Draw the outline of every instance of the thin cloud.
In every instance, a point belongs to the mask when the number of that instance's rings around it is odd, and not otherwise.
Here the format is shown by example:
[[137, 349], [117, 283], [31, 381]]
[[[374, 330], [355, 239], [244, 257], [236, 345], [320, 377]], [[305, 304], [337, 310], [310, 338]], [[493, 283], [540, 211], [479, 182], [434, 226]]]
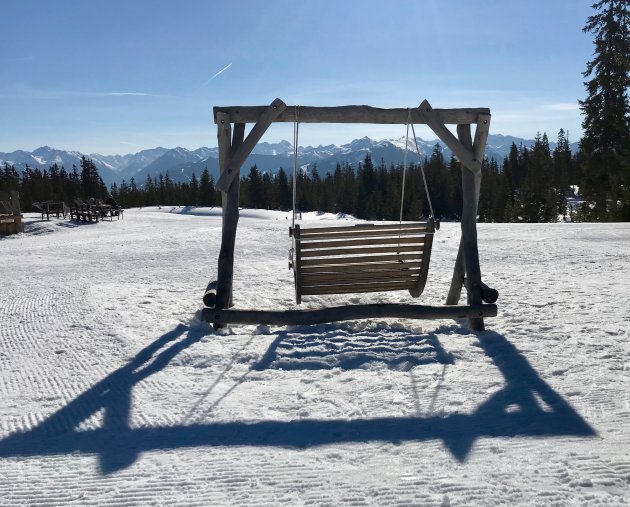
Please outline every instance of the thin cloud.
[[232, 63], [229, 63], [229, 64], [217, 72], [201, 86], [203, 87], [209, 84], [211, 81], [224, 72], [232, 66]]
[[31, 55], [27, 56], [15, 57], [0, 57], [0, 62], [9, 62], [7, 63], [14, 62], [20, 62], [31, 61], [35, 58]]
[[579, 109], [579, 105], [576, 101], [576, 103], [558, 103], [550, 104], [543, 106], [546, 109], [554, 111], [574, 111]]
[[160, 95], [142, 92], [102, 92], [98, 93], [98, 92], [94, 95], [101, 96], [140, 96], [155, 97], [159, 97]]
[[136, 97], [159, 98], [169, 97], [170, 96], [145, 92], [127, 91], [95, 91], [73, 90], [44, 90], [23, 85], [14, 87], [14, 90], [3, 93], [0, 91], [0, 97], [5, 98], [22, 98], [44, 100], [56, 100], [72, 98], [93, 98], [116, 97]]

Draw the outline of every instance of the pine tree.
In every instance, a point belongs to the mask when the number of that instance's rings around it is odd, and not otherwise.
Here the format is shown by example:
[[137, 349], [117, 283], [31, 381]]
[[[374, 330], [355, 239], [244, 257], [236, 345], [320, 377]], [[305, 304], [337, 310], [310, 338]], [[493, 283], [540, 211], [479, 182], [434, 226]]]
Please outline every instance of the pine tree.
[[202, 173], [200, 180], [199, 187], [199, 206], [214, 206], [214, 182], [210, 176], [207, 166]]
[[585, 218], [596, 220], [630, 220], [630, 101], [628, 95], [630, 84], [630, 0], [601, 0], [591, 6], [597, 12], [589, 17], [582, 31], [594, 34], [595, 51], [593, 60], [588, 62], [583, 76], [591, 79], [585, 83], [588, 96], [579, 104], [585, 116], [582, 124], [585, 133], [580, 146], [584, 174], [581, 191], [586, 203], [581, 212]]
[[292, 209], [292, 190], [289, 183], [286, 173], [283, 168], [280, 168], [275, 180], [277, 191], [279, 208], [282, 210], [287, 210]]
[[144, 186], [144, 197], [143, 201], [141, 205], [150, 206], [155, 205], [157, 197], [154, 183], [150, 175], [147, 175]]
[[570, 180], [572, 173], [572, 167], [573, 161], [568, 136], [562, 128], [558, 134], [557, 144], [553, 154], [553, 179], [554, 191], [556, 195], [556, 199], [557, 213], [561, 215], [566, 215], [567, 207], [567, 195], [569, 191]]
[[376, 194], [376, 175], [370, 154], [367, 153], [361, 165], [360, 163], [357, 172], [357, 205], [356, 214], [357, 218], [362, 218], [372, 220], [376, 219], [376, 208], [377, 206], [375, 192]]
[[548, 222], [556, 220], [556, 205], [552, 182], [552, 162], [548, 139], [546, 134], [537, 134], [534, 145], [528, 157], [528, 168], [521, 192], [521, 212], [522, 220], [526, 222]]
[[[436, 143], [430, 158], [425, 168], [425, 172], [428, 190], [433, 208], [435, 218], [439, 219], [445, 216], [445, 204], [447, 201], [447, 184], [448, 176], [441, 145]], [[423, 180], [422, 185], [422, 190], [424, 199], [423, 214], [428, 217], [431, 213], [431, 209], [429, 205], [429, 196], [427, 196]]]
[[191, 179], [189, 190], [188, 201], [189, 205], [196, 206], [198, 205], [199, 193], [199, 182], [197, 178], [195, 173], [193, 172]]
[[242, 194], [247, 201], [248, 204], [243, 204], [254, 208], [264, 208], [264, 194], [262, 178], [261, 174], [256, 165], [252, 165], [249, 174], [246, 179]]
[[103, 181], [98, 172], [98, 170], [92, 160], [82, 155], [80, 166], [81, 164], [81, 171], [80, 180], [84, 198], [104, 198], [107, 193], [107, 189]]
[[278, 202], [273, 179], [269, 173], [265, 172], [262, 176], [261, 180], [262, 196], [262, 208], [267, 209], [278, 209]]
[[15, 167], [7, 162], [5, 162], [4, 169], [0, 171], [0, 190], [8, 192], [12, 190], [19, 191], [20, 189], [20, 176]]

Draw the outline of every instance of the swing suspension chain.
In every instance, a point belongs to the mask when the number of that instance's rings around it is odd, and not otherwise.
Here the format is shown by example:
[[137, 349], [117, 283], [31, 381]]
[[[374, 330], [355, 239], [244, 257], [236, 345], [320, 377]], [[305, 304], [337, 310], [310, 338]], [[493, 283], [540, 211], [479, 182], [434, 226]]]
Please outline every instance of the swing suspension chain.
[[400, 208], [399, 223], [402, 224], [403, 212], [404, 197], [405, 191], [405, 185], [407, 162], [408, 148], [409, 128], [411, 113], [410, 108], [407, 109], [408, 115], [407, 113], [406, 128], [405, 147], [403, 161], [403, 167], [402, 182], [401, 193]]
[[297, 181], [297, 160], [298, 150], [299, 128], [299, 105], [294, 106], [295, 117], [293, 133], [293, 181], [292, 198], [293, 202], [292, 217], [292, 227], [295, 228], [296, 210], [296, 203]]
[[[423, 165], [420, 163], [420, 167], [426, 194], [429, 206], [430, 212], [430, 217], [434, 219], [435, 217], [431, 199], [427, 183], [427, 181]], [[420, 160], [421, 156], [417, 141], [417, 139], [413, 123], [411, 123], [412, 132], [416, 149], [417, 154]]]
[[[295, 228], [296, 212], [296, 207], [298, 156], [299, 126], [299, 104], [294, 107], [295, 119], [293, 129], [293, 173], [292, 198], [293, 202], [292, 215], [292, 228]], [[405, 189], [407, 162], [409, 139], [409, 127], [411, 126], [412, 133], [417, 155], [420, 160], [421, 154], [419, 148], [415, 131], [414, 125], [411, 121], [411, 109], [407, 108], [405, 147], [403, 161], [403, 167], [399, 222], [402, 223]], [[423, 165], [420, 163], [420, 168], [426, 195], [429, 206], [431, 218], [435, 218], [432, 202]]]
[[[401, 193], [400, 210], [399, 223], [402, 223], [404, 198], [405, 192], [405, 180], [407, 165], [407, 161], [409, 138], [409, 127], [411, 126], [413, 136], [417, 154], [420, 160], [421, 156], [417, 141], [414, 125], [411, 121], [411, 109], [407, 108], [407, 112], [406, 129], [405, 146], [403, 162], [402, 184]], [[426, 195], [430, 210], [430, 217], [435, 218], [430, 194], [423, 165], [419, 163]]]

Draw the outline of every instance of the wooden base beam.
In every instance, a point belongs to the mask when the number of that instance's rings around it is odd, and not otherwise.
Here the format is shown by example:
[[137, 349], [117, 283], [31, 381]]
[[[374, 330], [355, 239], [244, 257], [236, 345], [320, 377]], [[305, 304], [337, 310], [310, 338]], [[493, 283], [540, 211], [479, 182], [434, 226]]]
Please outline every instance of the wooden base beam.
[[232, 323], [245, 324], [291, 325], [313, 325], [348, 320], [375, 318], [441, 319], [456, 319], [493, 317], [497, 315], [497, 306], [493, 304], [482, 304], [470, 306], [437, 306], [394, 304], [367, 304], [359, 305], [340, 306], [309, 310], [268, 311], [260, 310], [233, 310], [210, 308], [203, 308], [202, 320], [216, 324], [223, 325]]

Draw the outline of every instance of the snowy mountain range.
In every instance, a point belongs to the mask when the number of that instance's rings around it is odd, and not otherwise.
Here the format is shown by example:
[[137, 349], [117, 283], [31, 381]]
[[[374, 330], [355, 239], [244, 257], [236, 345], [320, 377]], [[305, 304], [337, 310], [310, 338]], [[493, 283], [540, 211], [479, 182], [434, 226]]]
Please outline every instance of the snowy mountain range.
[[[142, 184], [148, 176], [154, 177], [167, 172], [176, 181], [187, 181], [195, 173], [198, 177], [206, 167], [215, 180], [219, 175], [218, 149], [203, 147], [192, 151], [181, 147], [170, 149], [158, 147], [126, 155], [115, 155], [85, 154], [94, 162], [107, 186], [124, 178], [127, 182], [133, 177], [138, 184]], [[365, 136], [343, 145], [312, 146], [298, 147], [298, 159], [300, 166], [316, 167], [321, 175], [333, 171], [338, 163], [356, 164], [364, 159], [368, 152], [377, 164], [383, 159], [388, 166], [392, 163], [403, 163], [405, 138], [375, 141]], [[27, 166], [46, 170], [54, 162], [70, 171], [75, 164], [79, 169], [83, 154], [77, 151], [66, 151], [44, 146], [30, 152], [19, 150], [8, 153], [0, 153], [0, 166], [8, 162], [21, 171]], [[293, 146], [287, 140], [276, 143], [260, 142], [243, 165], [242, 173], [247, 174], [254, 164], [262, 171], [276, 172], [281, 167], [290, 171], [293, 165]], [[486, 156], [501, 161], [508, 154], [512, 143], [529, 147], [533, 145], [534, 141], [500, 134], [489, 136], [486, 148]], [[430, 155], [438, 141], [416, 138], [422, 158]], [[408, 156], [409, 164], [420, 160], [411, 141]], [[449, 149], [439, 142], [443, 149], [445, 158], [449, 158], [451, 154]], [[571, 143], [572, 150], [577, 150], [578, 143]], [[555, 147], [555, 143], [550, 143], [551, 150]]]

